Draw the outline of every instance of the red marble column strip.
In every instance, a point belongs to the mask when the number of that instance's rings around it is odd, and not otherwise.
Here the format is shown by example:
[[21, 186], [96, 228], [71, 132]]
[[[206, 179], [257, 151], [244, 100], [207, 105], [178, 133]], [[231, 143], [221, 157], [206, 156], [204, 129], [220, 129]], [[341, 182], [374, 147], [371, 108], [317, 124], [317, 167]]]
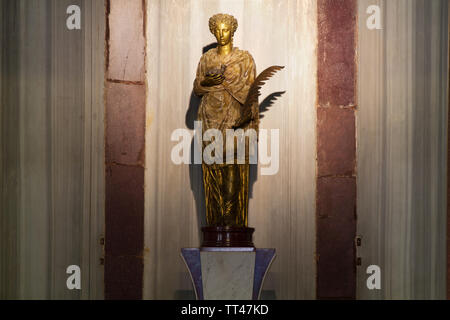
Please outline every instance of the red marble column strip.
[[355, 123], [356, 99], [356, 35], [357, 11], [356, 0], [318, 0], [318, 92], [317, 115], [317, 197], [316, 201], [317, 215], [317, 299], [356, 299], [356, 262], [354, 240], [356, 233], [356, 127]]
[[105, 211], [105, 299], [142, 299], [143, 281], [144, 213], [145, 110], [145, 12], [145, 0], [106, 0], [107, 27], [106, 38], [105, 113], [105, 162], [106, 166]]

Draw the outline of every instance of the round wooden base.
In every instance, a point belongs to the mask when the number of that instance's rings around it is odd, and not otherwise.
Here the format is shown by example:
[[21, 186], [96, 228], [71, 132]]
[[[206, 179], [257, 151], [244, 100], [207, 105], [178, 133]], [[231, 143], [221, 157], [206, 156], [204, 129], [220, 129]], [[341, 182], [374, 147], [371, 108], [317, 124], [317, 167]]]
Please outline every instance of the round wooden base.
[[254, 228], [240, 227], [202, 227], [203, 236], [203, 240], [202, 247], [254, 247], [252, 236], [255, 230]]

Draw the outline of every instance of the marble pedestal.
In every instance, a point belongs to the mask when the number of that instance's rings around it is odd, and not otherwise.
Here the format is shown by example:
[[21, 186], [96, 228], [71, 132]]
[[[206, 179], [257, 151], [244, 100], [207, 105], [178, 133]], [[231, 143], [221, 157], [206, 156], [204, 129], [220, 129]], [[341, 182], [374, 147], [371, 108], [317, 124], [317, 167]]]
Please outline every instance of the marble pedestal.
[[241, 248], [223, 247], [210, 247], [208, 248], [185, 248], [181, 250], [181, 255], [189, 270], [195, 291], [198, 300], [258, 300], [266, 273], [275, 257], [275, 249], [258, 249], [245, 247]]

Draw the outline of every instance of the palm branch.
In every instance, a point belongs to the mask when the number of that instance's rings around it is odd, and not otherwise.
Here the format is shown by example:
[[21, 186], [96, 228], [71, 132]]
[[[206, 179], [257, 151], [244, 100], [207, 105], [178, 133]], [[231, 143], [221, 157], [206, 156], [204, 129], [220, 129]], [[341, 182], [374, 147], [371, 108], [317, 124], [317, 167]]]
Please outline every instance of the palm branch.
[[253, 116], [252, 107], [254, 104], [258, 102], [258, 97], [261, 95], [260, 90], [267, 80], [271, 77], [278, 71], [284, 68], [284, 66], [271, 66], [260, 73], [257, 77], [253, 83], [250, 88], [245, 102], [241, 109], [241, 116], [235, 127], [237, 128], [243, 126], [247, 123], [252, 120]]

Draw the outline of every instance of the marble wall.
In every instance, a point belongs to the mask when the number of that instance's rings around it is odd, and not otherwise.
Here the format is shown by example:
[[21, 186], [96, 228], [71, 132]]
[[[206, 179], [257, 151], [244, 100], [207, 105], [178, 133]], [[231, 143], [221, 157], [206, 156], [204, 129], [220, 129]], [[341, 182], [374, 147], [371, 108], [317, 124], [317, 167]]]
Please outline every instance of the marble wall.
[[[446, 297], [446, 227], [447, 179], [446, 175], [447, 159], [448, 67], [448, 0], [404, 0], [388, 1], [359, 0], [359, 36], [357, 138], [358, 234], [362, 236], [362, 245], [357, 252], [362, 259], [362, 266], [358, 267], [358, 298], [369, 299], [442, 299]], [[366, 286], [366, 268], [370, 265], [378, 265], [381, 269], [381, 290], [368, 290]], [[370, 15], [366, 11], [370, 4], [379, 6], [382, 29], [369, 30], [366, 23]]]
[[[1, 187], [0, 210], [1, 214], [0, 251], [0, 299], [94, 299], [103, 297], [103, 268], [100, 261], [103, 253], [100, 239], [103, 233], [104, 179], [103, 103], [104, 31], [104, 1], [62, 0], [1, 0], [2, 16], [0, 20], [3, 29], [1, 71]], [[82, 10], [82, 29], [69, 31], [66, 26], [67, 10], [68, 5], [79, 5]], [[68, 290], [66, 268], [71, 265], [80, 265], [82, 290]]]
[[[187, 129], [191, 134], [199, 99], [192, 94], [192, 84], [202, 51], [215, 41], [208, 28], [208, 17], [219, 12], [231, 13], [240, 21], [234, 44], [254, 56], [258, 71], [275, 64], [287, 66], [263, 87], [261, 101], [274, 92], [286, 91], [269, 110], [261, 122], [262, 129], [279, 129], [280, 147], [279, 170], [275, 175], [261, 175], [261, 165], [252, 172], [249, 225], [256, 228], [254, 241], [258, 248], [276, 248], [277, 256], [265, 281], [263, 296], [280, 299], [314, 299], [316, 295], [316, 188], [317, 0], [146, 0], [146, 73], [138, 66], [126, 64], [128, 70], [139, 71], [139, 84], [147, 86], [146, 114], [144, 260], [143, 299], [168, 299], [192, 297], [192, 287], [188, 272], [179, 254], [182, 247], [198, 247], [201, 239], [200, 228], [205, 223], [201, 169], [195, 165], [175, 165], [171, 159], [173, 129]], [[105, 31], [105, 9], [103, 0], [0, 0], [0, 34], [2, 45], [0, 52], [1, 209], [0, 256], [0, 298], [57, 299], [103, 298], [103, 248], [99, 241], [104, 234], [104, 104], [103, 99]], [[446, 280], [446, 192], [448, 89], [448, 0], [358, 0], [359, 20], [358, 24], [357, 165], [357, 234], [363, 237], [357, 252], [363, 264], [357, 268], [357, 297], [365, 299], [445, 298]], [[66, 9], [69, 4], [80, 4], [83, 18], [82, 31], [68, 31], [65, 27]], [[72, 264], [81, 265], [83, 291], [67, 291], [65, 267]], [[381, 266], [382, 290], [368, 291], [366, 285], [366, 267], [373, 264]], [[373, 4], [381, 6], [382, 30], [370, 30], [366, 27], [367, 7]], [[135, 83], [119, 64], [110, 79]], [[122, 58], [129, 55], [118, 45], [117, 49]]]

